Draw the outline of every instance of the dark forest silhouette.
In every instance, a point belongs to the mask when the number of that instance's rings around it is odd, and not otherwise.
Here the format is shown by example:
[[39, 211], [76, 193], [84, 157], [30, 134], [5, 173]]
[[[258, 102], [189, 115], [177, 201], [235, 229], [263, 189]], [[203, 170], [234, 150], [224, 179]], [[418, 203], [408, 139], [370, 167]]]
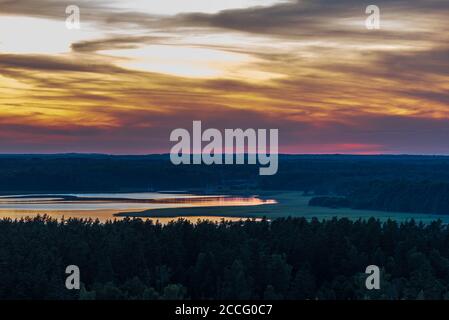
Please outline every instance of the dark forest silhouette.
[[[347, 219], [335, 219], [323, 222], [298, 218], [279, 219], [272, 221], [212, 224], [207, 222], [194, 225], [184, 220], [164, 226], [138, 220], [117, 221], [104, 224], [91, 221], [68, 220], [61, 223], [44, 217], [20, 221], [2, 220], [0, 224], [0, 299], [245, 299], [438, 299], [449, 298], [449, 228], [438, 221], [426, 226], [412, 221], [402, 224], [391, 221], [382, 223], [374, 219], [366, 221], [351, 221]], [[80, 267], [82, 286], [80, 292], [65, 289], [65, 267], [74, 264]], [[367, 290], [365, 286], [365, 268], [373, 263], [381, 268], [381, 290]]]

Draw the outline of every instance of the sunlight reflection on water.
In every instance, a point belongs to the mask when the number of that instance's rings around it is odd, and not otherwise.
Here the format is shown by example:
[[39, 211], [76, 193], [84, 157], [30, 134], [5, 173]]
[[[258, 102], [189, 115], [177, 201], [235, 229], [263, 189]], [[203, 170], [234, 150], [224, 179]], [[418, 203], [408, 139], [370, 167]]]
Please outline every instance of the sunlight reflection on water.
[[[113, 219], [123, 219], [119, 217], [115, 217], [114, 214], [126, 212], [134, 212], [154, 209], [175, 208], [208, 207], [243, 206], [252, 206], [276, 203], [274, 200], [264, 200], [254, 196], [245, 197], [217, 196], [206, 196], [183, 194], [141, 193], [99, 193], [95, 194], [20, 195], [8, 196], [0, 196], [0, 218], [20, 219], [44, 214], [55, 219], [82, 218], [98, 219], [103, 222]], [[241, 217], [225, 217], [203, 216], [201, 217], [182, 217], [188, 221], [195, 222], [199, 219], [220, 222], [223, 218], [227, 221], [240, 221]], [[153, 218], [161, 223], [166, 223], [178, 218]]]

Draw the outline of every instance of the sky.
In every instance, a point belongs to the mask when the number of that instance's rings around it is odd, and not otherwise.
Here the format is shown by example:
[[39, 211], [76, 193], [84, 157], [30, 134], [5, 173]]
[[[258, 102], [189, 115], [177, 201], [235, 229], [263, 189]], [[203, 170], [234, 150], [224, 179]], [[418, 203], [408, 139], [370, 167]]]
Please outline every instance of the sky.
[[[445, 0], [251, 0], [78, 0], [0, 0], [0, 153], [63, 153], [70, 152], [130, 154], [168, 153], [173, 143], [169, 141], [170, 132], [177, 128], [191, 129], [193, 120], [201, 120], [204, 128], [279, 129], [279, 149], [281, 153], [422, 154], [449, 154], [449, 1]], [[380, 30], [369, 30], [365, 25], [368, 4], [380, 7]], [[66, 28], [66, 7], [74, 4], [80, 8], [81, 29]]]

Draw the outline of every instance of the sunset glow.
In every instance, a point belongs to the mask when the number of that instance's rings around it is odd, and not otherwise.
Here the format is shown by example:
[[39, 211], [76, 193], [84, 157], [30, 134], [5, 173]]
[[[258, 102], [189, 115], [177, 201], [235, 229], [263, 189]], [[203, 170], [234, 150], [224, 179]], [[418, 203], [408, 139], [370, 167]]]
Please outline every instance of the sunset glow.
[[280, 153], [402, 153], [449, 154], [447, 135], [449, 131], [449, 1], [377, 1], [381, 11], [381, 30], [365, 29], [365, 3], [356, 4], [352, 1], [235, 0], [229, 1], [193, 0], [145, 1], [78, 1], [81, 12], [81, 30], [68, 30], [65, 25], [67, 1], [0, 0], [0, 153], [31, 153], [86, 152], [124, 154], [168, 153], [170, 149], [169, 134], [173, 129], [187, 127], [195, 120], [201, 120], [210, 128], [280, 128]]

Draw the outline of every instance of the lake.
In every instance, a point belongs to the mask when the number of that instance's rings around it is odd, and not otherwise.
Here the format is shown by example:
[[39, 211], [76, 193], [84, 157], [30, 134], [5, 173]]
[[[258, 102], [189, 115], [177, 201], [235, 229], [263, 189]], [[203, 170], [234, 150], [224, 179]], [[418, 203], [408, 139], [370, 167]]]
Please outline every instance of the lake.
[[145, 217], [153, 215], [163, 217], [169, 217], [185, 215], [190, 216], [209, 216], [211, 213], [216, 216], [231, 217], [259, 218], [264, 217], [271, 220], [283, 217], [303, 217], [307, 219], [316, 218], [320, 220], [325, 220], [335, 218], [347, 218], [353, 220], [361, 219], [366, 220], [373, 217], [381, 221], [394, 220], [398, 222], [404, 222], [413, 219], [418, 222], [429, 223], [439, 219], [445, 224], [449, 224], [449, 215], [441, 215], [421, 213], [391, 212], [343, 208], [338, 209], [321, 207], [312, 207], [307, 204], [314, 196], [305, 196], [302, 192], [294, 191], [258, 191], [259, 197], [263, 199], [273, 199], [276, 201], [266, 201], [264, 205], [246, 206], [224, 206], [155, 209], [141, 212], [132, 212], [126, 213], [130, 216], [141, 217]]
[[122, 219], [126, 216], [148, 219], [164, 224], [179, 218], [183, 218], [189, 221], [207, 220], [215, 222], [225, 221], [236, 221], [249, 218], [259, 220], [263, 217], [274, 219], [287, 216], [324, 219], [339, 218], [348, 218], [352, 220], [375, 218], [384, 221], [390, 219], [402, 222], [412, 219], [426, 223], [440, 219], [445, 223], [449, 223], [449, 215], [436, 215], [413, 213], [389, 212], [347, 209], [336, 209], [307, 206], [311, 196], [305, 196], [300, 192], [291, 191], [287, 192], [260, 192], [259, 196], [199, 195], [186, 193], [164, 192], [122, 193], [82, 193], [60, 194], [29, 194], [0, 196], [0, 218], [6, 218], [17, 219], [45, 214], [55, 219], [68, 218], [87, 218], [98, 219], [102, 222], [115, 219]]
[[[0, 196], [0, 218], [6, 218], [17, 219], [45, 214], [55, 219], [68, 218], [87, 218], [98, 219], [103, 222], [117, 218], [122, 219], [114, 214], [145, 211], [151, 213], [151, 210], [175, 208], [206, 207], [224, 207], [257, 206], [274, 203], [274, 200], [263, 200], [256, 196], [241, 197], [222, 195], [200, 195], [171, 193], [144, 192], [146, 193], [99, 193], [43, 194], [29, 194]], [[217, 216], [212, 215], [179, 217], [194, 222], [201, 220], [220, 221], [224, 219], [228, 221], [238, 221], [243, 217]], [[147, 216], [147, 218], [164, 223], [176, 219], [172, 217], [164, 217], [152, 218]]]

